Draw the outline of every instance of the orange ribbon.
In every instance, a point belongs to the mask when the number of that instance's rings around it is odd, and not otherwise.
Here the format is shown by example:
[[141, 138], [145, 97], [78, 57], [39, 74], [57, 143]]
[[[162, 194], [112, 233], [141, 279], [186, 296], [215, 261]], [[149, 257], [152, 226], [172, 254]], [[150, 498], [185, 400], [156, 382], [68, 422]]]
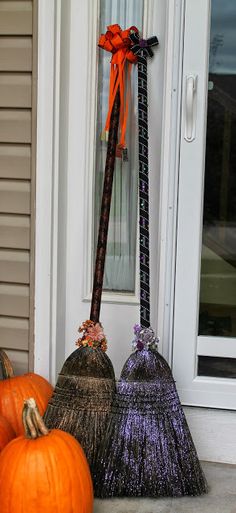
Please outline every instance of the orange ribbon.
[[[130, 49], [131, 45], [133, 44], [129, 37], [131, 33], [136, 32], [138, 33], [138, 29], [133, 26], [128, 29], [122, 31], [118, 24], [113, 25], [109, 26], [108, 25], [106, 34], [101, 34], [98, 45], [102, 48], [112, 53], [110, 75], [109, 98], [109, 105], [105, 128], [106, 133], [109, 131], [111, 114], [115, 98], [118, 88], [120, 93], [120, 136], [117, 156], [122, 156], [122, 152], [126, 147], [125, 135], [128, 116], [128, 107], [130, 96], [130, 77], [132, 64], [137, 62], [137, 58]], [[128, 62], [128, 89], [125, 99], [125, 63]]]

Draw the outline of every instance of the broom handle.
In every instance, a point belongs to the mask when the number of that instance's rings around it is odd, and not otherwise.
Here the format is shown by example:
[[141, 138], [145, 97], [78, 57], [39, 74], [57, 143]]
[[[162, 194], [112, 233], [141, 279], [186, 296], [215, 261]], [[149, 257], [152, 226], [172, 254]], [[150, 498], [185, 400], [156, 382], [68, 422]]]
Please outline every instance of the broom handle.
[[150, 281], [149, 258], [149, 185], [148, 162], [148, 129], [147, 74], [147, 57], [141, 53], [138, 57], [138, 116], [139, 138], [139, 242], [140, 264], [140, 323], [143, 328], [150, 326]]
[[113, 178], [115, 165], [116, 148], [118, 136], [118, 132], [120, 109], [120, 100], [119, 87], [115, 98], [111, 116], [107, 150], [104, 180], [99, 227], [97, 247], [93, 286], [92, 298], [90, 314], [90, 321], [99, 322], [104, 271], [107, 241], [112, 191]]

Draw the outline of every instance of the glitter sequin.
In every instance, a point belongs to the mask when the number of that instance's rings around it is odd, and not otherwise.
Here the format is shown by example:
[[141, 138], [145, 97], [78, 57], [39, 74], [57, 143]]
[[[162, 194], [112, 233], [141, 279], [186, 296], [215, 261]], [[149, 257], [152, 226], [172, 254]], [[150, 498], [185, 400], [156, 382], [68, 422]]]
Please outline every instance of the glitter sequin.
[[146, 496], [152, 497], [167, 496], [199, 495], [207, 491], [207, 486], [180, 402], [170, 368], [162, 356], [157, 352], [145, 350], [136, 352], [131, 355], [124, 366], [112, 406], [112, 412], [103, 444], [99, 453], [94, 476], [95, 495], [99, 497]]

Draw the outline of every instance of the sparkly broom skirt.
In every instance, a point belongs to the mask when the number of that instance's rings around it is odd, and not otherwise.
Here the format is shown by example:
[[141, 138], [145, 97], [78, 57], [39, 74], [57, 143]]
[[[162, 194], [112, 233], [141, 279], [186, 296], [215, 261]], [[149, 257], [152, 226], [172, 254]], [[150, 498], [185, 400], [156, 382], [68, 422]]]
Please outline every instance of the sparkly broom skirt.
[[115, 391], [115, 379], [113, 367], [107, 355], [100, 349], [91, 349], [86, 347], [75, 350], [65, 362], [59, 375], [53, 395], [48, 405], [44, 418], [47, 427], [61, 429], [73, 435], [80, 443], [84, 450], [89, 463], [92, 475], [97, 458], [97, 454], [102, 442], [111, 411], [111, 406]]
[[134, 496], [160, 497], [167, 496], [199, 495], [207, 491], [207, 484], [199, 462], [189, 429], [179, 399], [171, 372], [167, 363], [159, 353], [143, 350], [132, 354], [125, 364], [121, 377], [118, 383], [106, 434], [98, 456], [97, 464], [94, 475], [95, 496], [103, 498], [111, 497]]

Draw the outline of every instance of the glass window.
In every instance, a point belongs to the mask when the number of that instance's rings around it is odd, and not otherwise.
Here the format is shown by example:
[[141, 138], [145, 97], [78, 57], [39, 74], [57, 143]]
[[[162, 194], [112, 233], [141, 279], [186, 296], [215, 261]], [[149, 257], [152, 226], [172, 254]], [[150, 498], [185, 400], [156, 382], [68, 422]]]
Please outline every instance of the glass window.
[[[103, 289], [111, 291], [120, 291], [133, 293], [135, 289], [136, 247], [137, 225], [137, 196], [138, 174], [137, 127], [136, 95], [137, 73], [136, 66], [134, 66], [132, 77], [132, 97], [129, 108], [129, 119], [127, 130], [128, 162], [124, 162], [120, 159], [116, 159], [116, 165], [114, 177], [112, 201], [110, 219], [105, 269], [104, 284]], [[108, 105], [108, 100], [110, 65], [111, 54], [103, 50], [99, 51], [98, 84], [97, 133], [95, 179], [95, 205], [94, 256], [95, 258], [103, 183], [107, 145], [100, 137], [105, 124]], [[143, 22], [143, 0], [100, 0], [100, 33], [105, 33], [107, 25], [118, 23], [124, 29], [134, 25], [141, 29]]]
[[[209, 76], [206, 150], [204, 204], [203, 211], [203, 231], [201, 265], [199, 335], [230, 337], [236, 337], [236, 29], [236, 4], [234, 0], [212, 0], [211, 32], [210, 43]], [[220, 360], [225, 370], [229, 362], [222, 363], [222, 359], [217, 359], [211, 362], [207, 357], [202, 357], [200, 364], [200, 370], [210, 366], [220, 365]], [[207, 375], [211, 375], [209, 370]]]

